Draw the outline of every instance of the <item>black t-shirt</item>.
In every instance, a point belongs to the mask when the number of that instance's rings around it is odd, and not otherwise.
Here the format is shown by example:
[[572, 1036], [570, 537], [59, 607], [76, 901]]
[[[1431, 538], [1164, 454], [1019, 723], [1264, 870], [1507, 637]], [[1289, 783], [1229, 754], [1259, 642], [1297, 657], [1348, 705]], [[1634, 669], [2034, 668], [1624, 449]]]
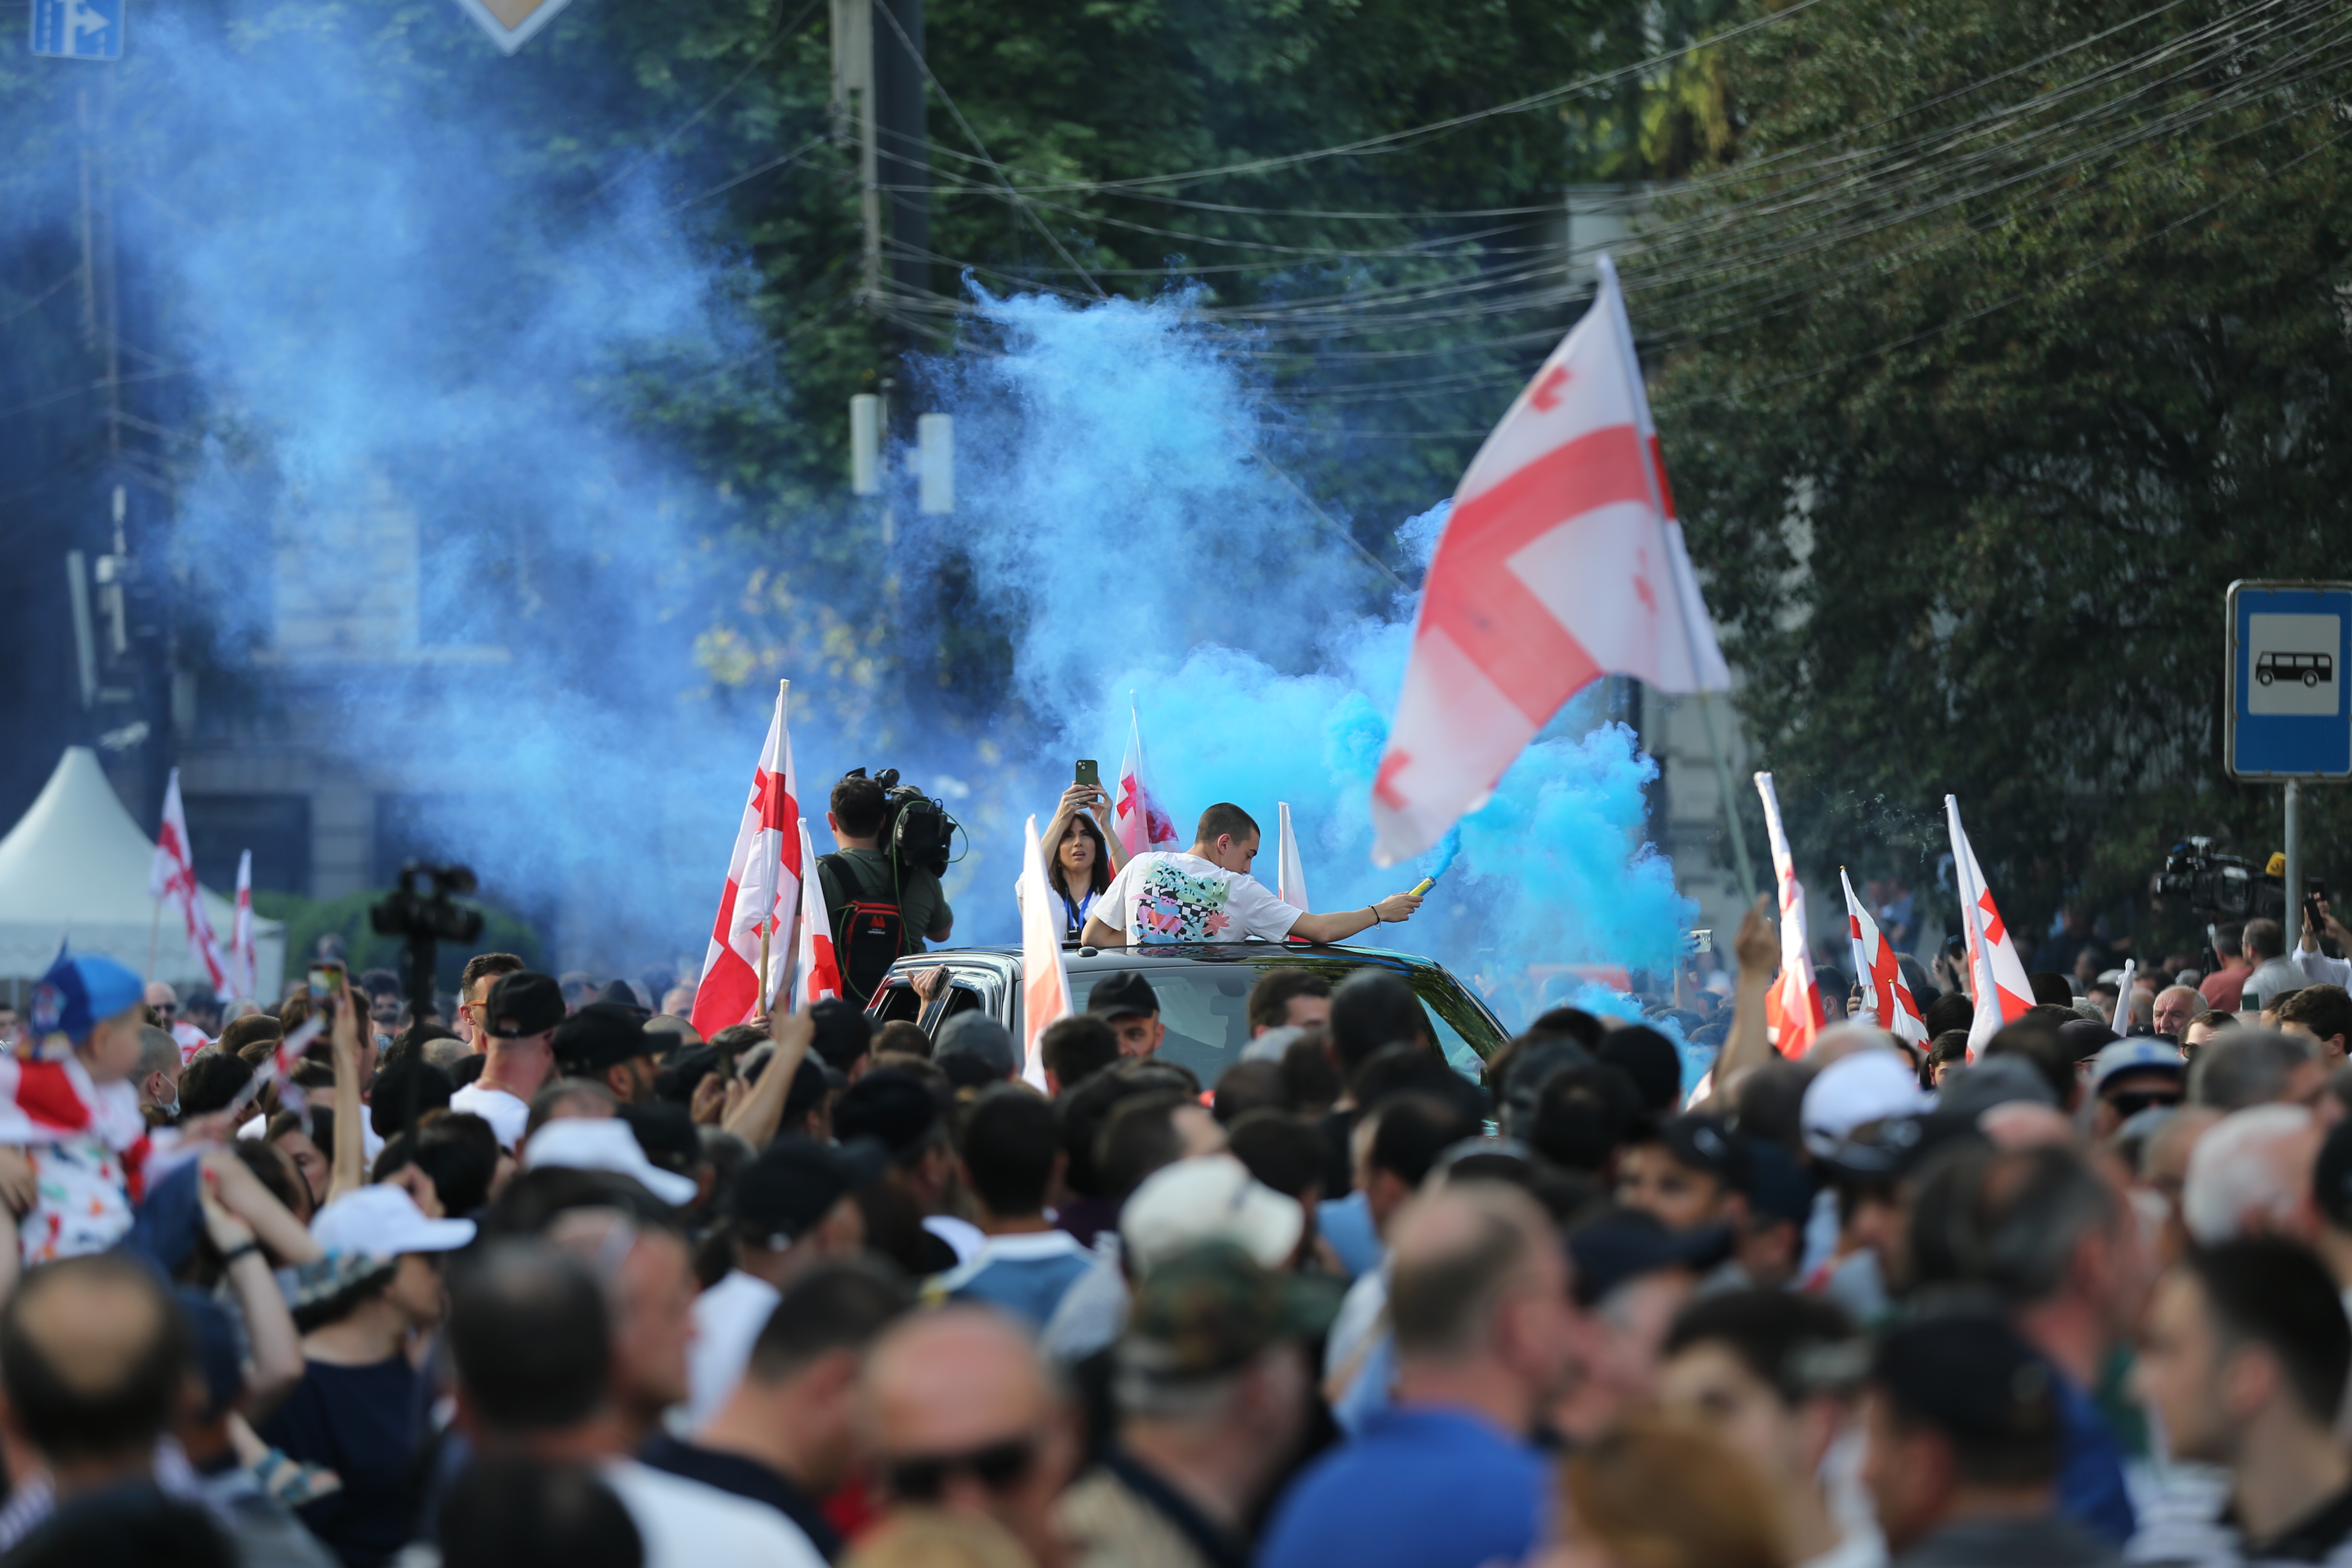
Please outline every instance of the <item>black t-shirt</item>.
[[1317, 1129], [1326, 1142], [1326, 1161], [1322, 1198], [1327, 1201], [1334, 1201], [1346, 1196], [1354, 1190], [1350, 1145], [1355, 1130], [1362, 1115], [1360, 1110], [1333, 1110], [1317, 1123]]
[[813, 1499], [787, 1476], [752, 1458], [680, 1441], [665, 1434], [651, 1438], [638, 1458], [648, 1466], [774, 1508], [799, 1528], [825, 1560], [837, 1561], [845, 1542]]
[[376, 1568], [389, 1562], [411, 1540], [415, 1504], [413, 1463], [425, 1430], [425, 1383], [404, 1354], [371, 1365], [347, 1366], [310, 1360], [300, 1384], [258, 1429], [261, 1438], [294, 1458], [331, 1468], [341, 1479], [341, 1489], [298, 1510], [305, 1524], [351, 1568]]

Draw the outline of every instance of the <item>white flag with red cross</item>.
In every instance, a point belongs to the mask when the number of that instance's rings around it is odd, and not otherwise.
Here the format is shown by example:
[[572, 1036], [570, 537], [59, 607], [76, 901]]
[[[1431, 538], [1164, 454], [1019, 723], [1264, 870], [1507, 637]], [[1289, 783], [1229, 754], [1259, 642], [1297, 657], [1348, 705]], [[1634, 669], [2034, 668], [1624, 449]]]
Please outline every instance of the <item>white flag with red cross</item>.
[[[799, 926], [794, 988], [795, 1006], [803, 1009], [818, 1001], [841, 998], [844, 991], [834, 939], [830, 909], [822, 889], [822, 878], [813, 874], [801, 879]], [[801, 867], [814, 867], [816, 858], [805, 817], [797, 819]]]
[[1791, 851], [1782, 824], [1771, 773], [1759, 771], [1753, 774], [1763, 805], [1777, 882], [1782, 957], [1781, 972], [1771, 994], [1777, 1005], [1778, 1025], [1774, 1043], [1783, 1057], [1801, 1058], [1811, 1049], [1826, 1017], [1813, 973], [1804, 893], [1795, 871]]
[[257, 984], [257, 964], [255, 942], [251, 878], [252, 855], [249, 848], [241, 852], [236, 890], [235, 915], [229, 953], [229, 976], [235, 999], [252, 999]]
[[1056, 914], [1060, 900], [1048, 882], [1036, 818], [1033, 814], [1026, 821], [1020, 905], [1023, 932], [1023, 1081], [1043, 1093], [1047, 1087], [1042, 1058], [1042, 1036], [1052, 1024], [1073, 1014], [1074, 1009], [1062, 946], [1063, 928]]
[[1530, 739], [1578, 691], [1601, 674], [1631, 675], [1666, 693], [1727, 689], [1730, 681], [1683, 543], [1614, 268], [1602, 256], [1599, 295], [1492, 432], [1463, 478], [1427, 573], [1396, 714], [1370, 796], [1377, 863], [1392, 864], [1428, 850], [1464, 813], [1476, 809]]
[[771, 723], [741, 816], [689, 1022], [704, 1038], [768, 1011], [766, 1001], [778, 994], [777, 979], [793, 962], [793, 932], [799, 908], [803, 861], [786, 710], [788, 683], [781, 683]]
[[1112, 830], [1126, 857], [1181, 847], [1172, 819], [1161, 809], [1146, 783], [1144, 752], [1138, 712], [1130, 697], [1130, 734], [1120, 767], [1117, 790], [1112, 802]]
[[1840, 868], [1858, 981], [1868, 995], [1868, 1005], [1877, 1024], [1906, 1042], [1925, 1046], [1929, 1037], [1918, 1004], [1902, 975], [1897, 956], [1870, 913], [1858, 900], [1844, 868]]
[[1278, 826], [1276, 895], [1279, 900], [1301, 911], [1308, 911], [1309, 906], [1304, 886], [1303, 861], [1294, 829], [1289, 804], [1280, 801], [1277, 805]]
[[228, 977], [193, 865], [181, 794], [178, 768], [169, 773], [154, 854], [151, 860], [151, 898], [173, 900], [181, 909], [192, 955], [204, 966], [209, 984], [216, 994], [225, 988]]
[[1972, 1061], [1998, 1029], [2023, 1016], [2033, 1004], [2030, 981], [2002, 921], [1961, 822], [1956, 796], [1947, 795], [1946, 805], [1963, 926], [1967, 940], [1971, 985], [1975, 994], [1975, 1011], [1969, 1032], [1969, 1047]]

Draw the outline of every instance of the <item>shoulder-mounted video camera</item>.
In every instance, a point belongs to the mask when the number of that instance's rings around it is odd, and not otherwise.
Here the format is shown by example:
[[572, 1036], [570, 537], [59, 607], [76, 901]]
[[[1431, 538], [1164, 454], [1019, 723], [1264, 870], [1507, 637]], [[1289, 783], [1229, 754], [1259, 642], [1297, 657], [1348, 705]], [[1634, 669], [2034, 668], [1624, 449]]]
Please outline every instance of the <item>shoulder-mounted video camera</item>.
[[[961, 826], [939, 799], [926, 796], [916, 786], [901, 784], [898, 770], [886, 767], [871, 776], [884, 790], [884, 816], [877, 843], [889, 856], [900, 878], [911, 869], [920, 869], [940, 878], [951, 861], [952, 839]], [[850, 770], [845, 778], [866, 778], [866, 771], [862, 767]]]
[[2283, 880], [2242, 858], [2214, 853], [2210, 837], [2194, 837], [2174, 846], [2150, 884], [2156, 899], [2184, 901], [2193, 913], [2207, 920], [2284, 919], [2285, 896]]

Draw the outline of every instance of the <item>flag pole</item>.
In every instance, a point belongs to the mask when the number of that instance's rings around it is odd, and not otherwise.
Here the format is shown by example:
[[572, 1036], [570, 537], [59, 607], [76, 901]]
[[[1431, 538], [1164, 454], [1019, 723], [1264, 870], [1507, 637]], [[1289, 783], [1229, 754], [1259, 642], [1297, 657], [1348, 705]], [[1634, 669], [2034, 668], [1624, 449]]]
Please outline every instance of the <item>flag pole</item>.
[[161, 896], [152, 899], [153, 913], [151, 922], [151, 940], [144, 977], [148, 983], [152, 983], [157, 960], [160, 934]]
[[[762, 926], [759, 975], [762, 1016], [772, 1016], [775, 997], [770, 962], [771, 936], [777, 933], [781, 917], [772, 910]], [[775, 732], [775, 744], [772, 746], [769, 769], [772, 778], [778, 781], [772, 788], [780, 788], [782, 773], [782, 750], [784, 737], [788, 731], [788, 708], [789, 679], [780, 679]]]

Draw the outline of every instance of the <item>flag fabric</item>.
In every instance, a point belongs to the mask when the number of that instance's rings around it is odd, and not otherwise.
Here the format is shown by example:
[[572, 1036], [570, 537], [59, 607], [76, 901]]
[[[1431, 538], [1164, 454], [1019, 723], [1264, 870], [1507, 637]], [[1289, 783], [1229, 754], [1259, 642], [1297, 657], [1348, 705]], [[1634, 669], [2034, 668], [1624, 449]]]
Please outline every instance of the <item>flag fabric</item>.
[[1304, 912], [1310, 909], [1304, 885], [1303, 865], [1292, 822], [1291, 808], [1286, 801], [1277, 804], [1278, 826], [1276, 897], [1284, 903]]
[[1855, 973], [1868, 990], [1871, 1009], [1877, 1024], [1907, 1043], [1924, 1047], [1929, 1037], [1918, 1005], [1902, 975], [1896, 955], [1867, 910], [1857, 898], [1843, 867], [1840, 870], [1855, 959]]
[[1976, 1005], [1969, 1033], [1969, 1047], [1971, 1061], [1998, 1029], [2021, 1016], [2032, 1005], [2031, 984], [2002, 921], [1963, 827], [1956, 795], [1946, 795], [1948, 821]]
[[1753, 775], [1763, 804], [1778, 887], [1782, 955], [1781, 973], [1773, 992], [1780, 1006], [1776, 1045], [1783, 1056], [1799, 1058], [1810, 1050], [1826, 1017], [1813, 973], [1803, 890], [1796, 876], [1792, 855], [1784, 830], [1770, 773], [1759, 771]]
[[192, 955], [203, 965], [210, 986], [217, 993], [226, 985], [227, 975], [192, 863], [178, 773], [176, 766], [169, 774], [154, 854], [151, 860], [151, 898], [174, 900], [181, 909]]
[[229, 952], [228, 970], [233, 997], [239, 999], [253, 999], [256, 991], [257, 968], [254, 933], [251, 878], [252, 855], [249, 848], [241, 852], [236, 889], [236, 910]]
[[1063, 931], [1055, 911], [1059, 903], [1048, 882], [1035, 816], [1027, 818], [1020, 903], [1023, 935], [1023, 1081], [1043, 1093], [1047, 1088], [1042, 1058], [1042, 1035], [1052, 1024], [1073, 1014], [1074, 1008], [1061, 945]]
[[2123, 968], [2119, 992], [2111, 1025], [2114, 1031], [2119, 1037], [2128, 1036], [2131, 1018], [2131, 1003], [2136, 973], [2136, 959], [2126, 958]]
[[1684, 547], [1614, 268], [1603, 255], [1599, 291], [1590, 310], [1556, 349], [1486, 439], [1461, 481], [1426, 574], [1402, 694], [1370, 793], [1376, 862], [1389, 865], [1425, 851], [1464, 814], [1476, 808], [1538, 730], [1574, 694], [1601, 674], [1632, 675], [1667, 693], [1729, 689], [1729, 678]]
[[307, 1047], [325, 1031], [326, 1016], [313, 1013], [289, 1035], [280, 1036], [270, 1058], [259, 1066], [228, 1107], [232, 1121], [240, 1120], [243, 1112], [267, 1088], [276, 1085], [280, 1107], [299, 1113], [307, 1110], [307, 1098], [292, 1076]]
[[[801, 838], [793, 826], [799, 817], [786, 712], [787, 686], [781, 684], [770, 727], [741, 816], [689, 1022], [704, 1038], [765, 1012], [762, 998], [775, 996], [778, 965], [794, 962], [791, 936], [800, 902]], [[763, 933], [766, 939], [767, 973], [761, 973]]]
[[[801, 879], [797, 948], [794, 978], [794, 1005], [803, 1009], [819, 1001], [843, 997], [844, 989], [834, 942], [831, 914], [819, 877], [811, 874]], [[814, 865], [815, 857], [805, 817], [798, 819], [800, 863], [803, 868]]]
[[1118, 792], [1113, 801], [1112, 828], [1124, 854], [1129, 858], [1149, 851], [1179, 848], [1181, 845], [1175, 826], [1150, 792], [1146, 782], [1144, 753], [1139, 727], [1139, 716], [1130, 697], [1130, 734], [1120, 766]]

